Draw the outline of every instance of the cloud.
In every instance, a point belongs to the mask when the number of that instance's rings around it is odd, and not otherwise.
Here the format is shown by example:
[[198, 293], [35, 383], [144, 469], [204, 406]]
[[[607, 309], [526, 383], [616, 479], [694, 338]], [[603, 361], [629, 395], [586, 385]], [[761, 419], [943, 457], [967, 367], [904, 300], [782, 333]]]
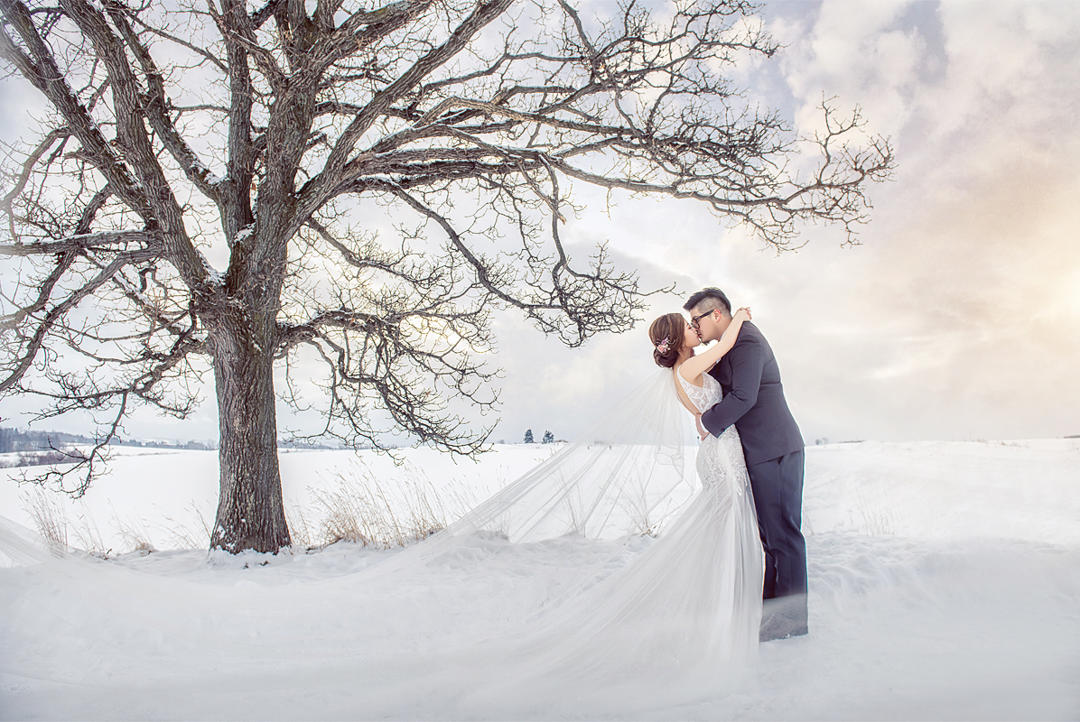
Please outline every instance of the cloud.
[[910, 2], [859, 2], [855, 0], [825, 0], [812, 24], [808, 17], [802, 24], [781, 20], [771, 24], [770, 29], [787, 47], [780, 61], [796, 104], [794, 114], [797, 127], [805, 133], [821, 125], [819, 105], [823, 93], [826, 97], [837, 96], [843, 105], [860, 104], [873, 121], [877, 131], [887, 135], [899, 131], [911, 111], [908, 99], [921, 71], [929, 61], [923, 36], [906, 15]]
[[[1080, 191], [1076, 170], [1080, 147], [1072, 132], [1078, 99], [1076, 35], [1047, 22], [1060, 3], [947, 3], [940, 13], [887, 12], [874, 3], [862, 20], [839, 23], [826, 17], [834, 5], [826, 3], [817, 21], [806, 18], [802, 25], [815, 31], [804, 43], [820, 49], [823, 37], [833, 37], [842, 47], [822, 57], [809, 50], [786, 66], [794, 100], [809, 92], [811, 80], [871, 98], [866, 111], [876, 131], [883, 93], [875, 84], [878, 77], [911, 108], [894, 129], [901, 154], [896, 181], [873, 192], [877, 207], [864, 236], [867, 245], [844, 254], [830, 247], [810, 228], [811, 245], [792, 258], [772, 262], [756, 284], [783, 319], [769, 318], [769, 329], [804, 427], [827, 435], [914, 438], [1075, 434], [1080, 384], [1071, 368], [1080, 356], [1080, 315], [1069, 310], [1080, 304], [1080, 261], [1074, 249], [1080, 214], [1072, 200]], [[898, 52], [866, 53], [864, 68], [844, 70], [854, 48], [885, 48], [900, 32], [912, 48], [926, 43], [926, 62], [897, 62]], [[1061, 15], [1061, 26], [1076, 28], [1074, 5]], [[994, 58], [995, 47], [1010, 43], [1002, 58]], [[918, 78], [903, 73], [918, 67]], [[844, 38], [843, 27], [857, 36]]]
[[[1076, 294], [1067, 290], [1079, 267], [1072, 246], [1079, 217], [1070, 200], [1080, 189], [1075, 173], [1080, 147], [1072, 132], [1078, 99], [1077, 7], [1060, 3], [885, 3], [823, 2], [818, 10], [806, 4], [783, 5], [769, 27], [788, 47], [781, 61], [797, 126], [804, 131], [819, 121], [814, 107], [823, 93], [862, 104], [874, 131], [892, 134], [901, 159], [895, 182], [872, 192], [877, 205], [862, 248], [840, 253], [819, 229], [807, 228], [808, 247], [794, 256], [762, 262], [747, 255], [737, 264], [747, 286], [764, 302], [761, 315], [785, 370], [789, 395], [802, 411], [803, 426], [845, 435], [918, 437], [1064, 433], [1072, 422], [1061, 411], [1063, 398], [1080, 404], [1080, 386], [1057, 360], [1062, 352], [1075, 353], [1079, 319], [1067, 310]], [[1037, 320], [1013, 310], [1026, 304], [1046, 310]], [[1009, 393], [1020, 382], [1023, 394]]]

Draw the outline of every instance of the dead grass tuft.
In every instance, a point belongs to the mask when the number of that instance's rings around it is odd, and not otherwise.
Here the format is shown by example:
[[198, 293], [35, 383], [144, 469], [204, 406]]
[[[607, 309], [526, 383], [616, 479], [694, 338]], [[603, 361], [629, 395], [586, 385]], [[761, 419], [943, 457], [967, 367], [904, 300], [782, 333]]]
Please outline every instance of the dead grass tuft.
[[60, 500], [55, 495], [39, 487], [24, 496], [24, 503], [40, 535], [52, 553], [59, 556], [68, 552], [68, 529], [69, 525], [65, 511]]
[[339, 475], [336, 486], [328, 490], [314, 490], [312, 494], [322, 519], [318, 531], [325, 546], [342, 541], [383, 549], [404, 546], [423, 539], [446, 527], [447, 513], [443, 503], [430, 484], [417, 481], [395, 486], [390, 494], [380, 481], [369, 474], [357, 478], [349, 478]]

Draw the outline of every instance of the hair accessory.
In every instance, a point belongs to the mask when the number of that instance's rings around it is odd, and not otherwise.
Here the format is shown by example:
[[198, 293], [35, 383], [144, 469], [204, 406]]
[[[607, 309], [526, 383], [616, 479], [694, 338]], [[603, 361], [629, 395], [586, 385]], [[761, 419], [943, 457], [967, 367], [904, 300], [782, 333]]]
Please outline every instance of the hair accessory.
[[662, 354], [666, 354], [670, 348], [670, 339], [666, 336], [660, 343], [656, 345], [656, 349]]

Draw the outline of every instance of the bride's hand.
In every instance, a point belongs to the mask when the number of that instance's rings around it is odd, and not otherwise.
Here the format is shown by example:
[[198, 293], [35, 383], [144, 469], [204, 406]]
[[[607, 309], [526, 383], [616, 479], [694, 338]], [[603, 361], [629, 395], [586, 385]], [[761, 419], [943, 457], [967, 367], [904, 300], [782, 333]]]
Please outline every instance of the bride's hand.
[[735, 313], [733, 317], [733, 321], [748, 321], [752, 319], [751, 313], [749, 307], [740, 307]]

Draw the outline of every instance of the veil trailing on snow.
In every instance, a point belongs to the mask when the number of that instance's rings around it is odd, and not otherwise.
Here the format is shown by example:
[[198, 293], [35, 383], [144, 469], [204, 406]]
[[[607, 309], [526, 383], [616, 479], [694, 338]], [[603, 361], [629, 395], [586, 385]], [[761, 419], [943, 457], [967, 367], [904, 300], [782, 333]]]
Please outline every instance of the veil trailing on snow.
[[600, 414], [593, 431], [563, 448], [437, 534], [375, 566], [371, 571], [394, 574], [398, 585], [423, 585], [437, 604], [445, 600], [463, 611], [459, 622], [478, 631], [465, 645], [441, 642], [437, 632], [418, 630], [412, 640], [448, 687], [466, 690], [469, 706], [501, 717], [528, 699], [549, 712], [556, 699], [578, 713], [586, 712], [590, 697], [609, 705], [614, 690], [632, 691], [635, 680], [664, 678], [673, 701], [679, 699], [679, 688], [705, 682], [707, 689], [734, 677], [756, 647], [761, 595], [761, 553], [751, 501], [733, 502], [731, 496], [747, 483], [741, 457], [724, 482], [703, 487], [696, 468], [700, 444], [691, 416], [678, 400], [673, 371], [659, 368], [627, 391], [622, 399]]
[[[456, 554], [471, 543], [509, 547], [578, 542], [578, 550], [589, 549], [596, 564], [606, 568], [620, 565], [610, 558], [627, 555], [627, 545], [647, 545], [649, 537], [658, 537], [701, 488], [694, 466], [699, 444], [692, 417], [678, 400], [673, 371], [657, 367], [628, 386], [619, 399], [603, 410], [572, 409], [568, 412], [595, 414], [595, 422], [580, 440], [568, 444], [437, 533], [374, 566], [372, 571], [382, 574], [400, 571], [420, 573], [426, 565]], [[567, 597], [594, 579], [593, 570], [567, 568], [561, 575]], [[549, 598], [544, 604], [558, 602]]]
[[582, 440], [571, 443], [448, 526], [439, 536], [449, 537], [486, 532], [496, 533], [513, 543], [536, 542], [572, 534], [588, 539], [615, 539], [635, 534], [657, 535], [665, 522], [685, 504], [699, 488], [694, 468], [694, 456], [698, 445], [691, 416], [678, 400], [672, 371], [659, 368], [599, 418], [596, 425]]

